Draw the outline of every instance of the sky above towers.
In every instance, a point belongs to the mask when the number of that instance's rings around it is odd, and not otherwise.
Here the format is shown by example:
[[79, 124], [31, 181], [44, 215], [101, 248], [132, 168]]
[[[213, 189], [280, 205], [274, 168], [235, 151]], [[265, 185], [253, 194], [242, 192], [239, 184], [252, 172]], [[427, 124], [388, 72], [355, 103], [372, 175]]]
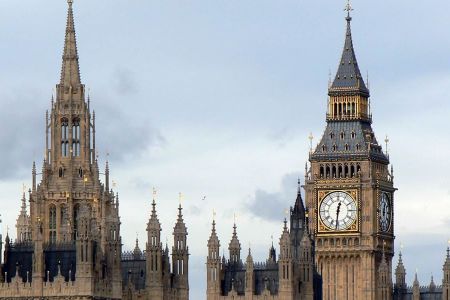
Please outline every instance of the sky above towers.
[[[144, 246], [145, 226], [150, 214], [153, 186], [158, 190], [158, 214], [169, 242], [176, 219], [179, 191], [184, 193], [185, 220], [188, 226], [191, 257], [191, 286], [194, 299], [201, 299], [204, 291], [204, 262], [213, 209], [217, 210], [217, 229], [223, 248], [227, 248], [232, 232], [233, 214], [237, 214], [238, 235], [244, 250], [251, 243], [256, 260], [266, 260], [272, 236], [276, 244], [281, 233], [284, 210], [295, 203], [297, 176], [303, 180], [304, 165], [308, 157], [310, 131], [316, 144], [325, 128], [325, 114], [329, 73], [334, 76], [344, 42], [345, 26], [344, 1], [281, 1], [258, 0], [236, 1], [99, 1], [76, 0], [74, 6], [82, 80], [91, 91], [92, 107], [96, 109], [99, 145], [102, 164], [109, 152], [111, 176], [116, 181], [121, 203], [122, 231], [125, 248], [132, 249], [137, 234]], [[407, 0], [381, 1], [354, 1], [352, 30], [356, 53], [362, 74], [369, 72], [375, 132], [380, 143], [389, 135], [389, 154], [394, 166], [395, 183], [397, 188], [395, 213], [397, 251], [404, 244], [404, 259], [410, 283], [417, 267], [421, 284], [428, 284], [432, 272], [439, 283], [450, 226], [448, 207], [450, 203], [448, 117], [450, 113], [450, 71], [449, 67], [450, 39], [445, 39], [450, 23], [447, 13], [450, 9], [449, 1], [435, 0], [432, 6], [413, 5]], [[32, 161], [36, 160], [39, 169], [43, 155], [45, 110], [49, 108], [52, 89], [59, 80], [67, 4], [62, 0], [46, 0], [44, 4], [30, 0], [16, 1], [0, 1], [0, 150], [0, 185], [4, 233], [8, 224], [12, 232], [19, 209], [23, 182], [29, 186]]]

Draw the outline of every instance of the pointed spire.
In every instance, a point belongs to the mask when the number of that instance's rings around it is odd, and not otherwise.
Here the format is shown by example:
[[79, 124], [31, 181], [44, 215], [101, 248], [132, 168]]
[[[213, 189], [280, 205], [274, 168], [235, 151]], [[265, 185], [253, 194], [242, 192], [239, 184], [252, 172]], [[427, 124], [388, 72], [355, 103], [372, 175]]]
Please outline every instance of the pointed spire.
[[64, 50], [60, 84], [67, 88], [75, 88], [81, 84], [78, 55], [76, 40], [76, 35], [74, 21], [73, 10], [72, 6], [73, 4], [73, 0], [68, 0], [68, 11], [66, 28]]
[[344, 92], [351, 92], [361, 94], [369, 98], [369, 91], [365, 84], [358, 65], [353, 45], [351, 29], [351, 24], [352, 18], [349, 13], [353, 10], [349, 2], [346, 7], [347, 15], [346, 17], [347, 25], [346, 35], [344, 47], [341, 59], [336, 76], [329, 90], [330, 96]]

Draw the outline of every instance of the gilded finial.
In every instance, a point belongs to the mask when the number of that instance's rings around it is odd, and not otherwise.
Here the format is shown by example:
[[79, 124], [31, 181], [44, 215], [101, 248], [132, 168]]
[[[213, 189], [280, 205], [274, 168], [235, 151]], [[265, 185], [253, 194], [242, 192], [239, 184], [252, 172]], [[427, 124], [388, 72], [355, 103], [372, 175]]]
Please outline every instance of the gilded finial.
[[67, 0], [67, 1], [70, 7], [71, 5], [72, 7], [73, 1], [73, 0]]
[[385, 151], [387, 155], [388, 153], [388, 146], [390, 139], [389, 141], [388, 135], [386, 135], [385, 140], [384, 139], [385, 142], [386, 148]]
[[308, 138], [310, 142], [310, 152], [312, 152], [313, 145], [312, 145], [314, 137], [311, 131], [310, 134]]
[[213, 221], [215, 221], [216, 217], [216, 212], [214, 208], [213, 210]]

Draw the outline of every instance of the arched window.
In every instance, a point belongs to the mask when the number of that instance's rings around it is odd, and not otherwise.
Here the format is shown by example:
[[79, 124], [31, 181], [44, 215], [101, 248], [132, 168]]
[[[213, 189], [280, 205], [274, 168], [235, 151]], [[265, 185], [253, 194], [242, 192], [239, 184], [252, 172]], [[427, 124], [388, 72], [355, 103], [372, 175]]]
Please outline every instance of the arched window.
[[79, 210], [80, 208], [78, 204], [74, 206], [73, 213], [73, 239], [76, 240], [78, 232], [78, 220]]
[[52, 205], [49, 206], [49, 242], [52, 243], [56, 243], [56, 206], [52, 204]]
[[63, 157], [67, 157], [68, 156], [69, 148], [68, 150], [69, 144], [69, 129], [68, 120], [64, 118], [64, 119], [61, 120], [61, 153]]
[[73, 120], [72, 129], [72, 150], [73, 156], [80, 156], [80, 121], [79, 119], [75, 119]]

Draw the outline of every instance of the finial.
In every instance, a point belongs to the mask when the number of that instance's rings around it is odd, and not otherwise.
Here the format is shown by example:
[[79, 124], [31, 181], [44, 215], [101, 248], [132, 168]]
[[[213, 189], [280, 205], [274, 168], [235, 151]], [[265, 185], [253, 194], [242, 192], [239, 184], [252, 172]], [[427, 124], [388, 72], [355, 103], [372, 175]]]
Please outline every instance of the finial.
[[387, 155], [388, 153], [388, 144], [390, 140], [389, 141], [388, 135], [386, 135], [385, 140], [384, 139], [385, 142], [386, 148], [385, 151]]
[[213, 210], [213, 222], [215, 223], [216, 216], [216, 212], [214, 208]]
[[[450, 239], [448, 240], [447, 253], [447, 258], [450, 258]], [[0, 221], [1, 223], [1, 219]]]
[[182, 203], [184, 199], [184, 196], [180, 191], [179, 196], [179, 205], [181, 208]]
[[69, 6], [72, 7], [73, 1], [74, 0], [67, 0]]
[[312, 145], [314, 137], [311, 131], [310, 134], [308, 138], [310, 142], [310, 152], [312, 152], [312, 150], [313, 146]]
[[298, 179], [298, 183], [297, 181], [298, 185], [298, 195], [302, 194], [301, 193], [301, 182], [299, 177]]
[[366, 74], [367, 78], [366, 76], [367, 86], [367, 87], [370, 91], [370, 86], [369, 75], [369, 71], [367, 71], [367, 76]]
[[350, 22], [352, 18], [351, 17], [350, 12], [353, 11], [352, 4], [351, 6], [351, 1], [349, 0], [347, 0], [347, 4], [344, 10], [345, 11], [347, 11], [347, 18], [346, 18], [348, 22]]
[[156, 201], [157, 191], [155, 187], [153, 187], [152, 192], [153, 197], [152, 195], [153, 203], [157, 202]]
[[284, 229], [286, 232], [287, 228], [287, 218], [285, 218], [284, 221]]
[[274, 246], [273, 239], [274, 241], [273, 235], [272, 233], [271, 238], [272, 248]]

